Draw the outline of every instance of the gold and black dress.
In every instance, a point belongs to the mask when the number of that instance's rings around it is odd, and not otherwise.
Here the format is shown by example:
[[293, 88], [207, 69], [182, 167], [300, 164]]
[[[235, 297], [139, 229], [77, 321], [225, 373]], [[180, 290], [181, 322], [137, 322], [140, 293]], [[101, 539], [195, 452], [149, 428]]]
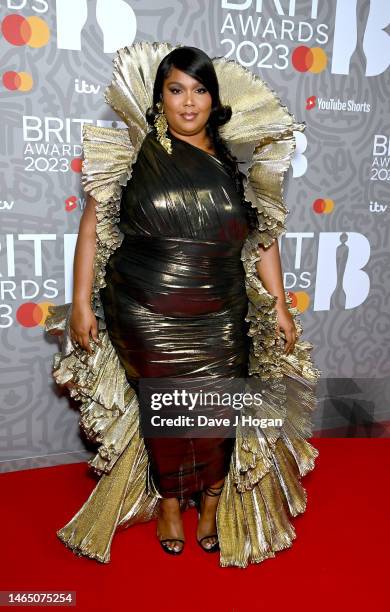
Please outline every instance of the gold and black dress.
[[[172, 145], [172, 153], [168, 154], [152, 130], [145, 138], [133, 169], [132, 177], [123, 190], [119, 227], [124, 235], [122, 244], [109, 259], [106, 269], [106, 287], [100, 291], [108, 333], [124, 368], [129, 382], [137, 388], [138, 378], [189, 377], [204, 382], [207, 377], [219, 378], [246, 377], [249, 352], [245, 274], [240, 254], [249, 230], [249, 210], [238, 193], [234, 179], [220, 159], [168, 132]], [[163, 437], [145, 437], [145, 444], [149, 455], [155, 484], [163, 497], [188, 497], [194, 492], [223, 478], [227, 473], [234, 441], [231, 436]], [[144, 410], [140, 405], [141, 423]]]
[[[225, 476], [216, 516], [221, 567], [259, 563], [291, 545], [297, 534], [289, 518], [305, 511], [307, 496], [300, 479], [314, 468], [318, 451], [308, 441], [312, 431], [311, 415], [316, 405], [315, 386], [321, 372], [313, 366], [310, 354], [313, 345], [299, 337], [303, 330], [289, 292], [284, 296], [298, 333], [293, 352], [286, 356], [276, 333], [275, 297], [263, 286], [256, 269], [260, 244], [267, 249], [285, 230], [287, 211], [283, 196], [283, 181], [295, 150], [295, 132], [303, 132], [306, 126], [296, 120], [266, 83], [237, 62], [221, 57], [213, 58], [223, 104], [232, 106], [232, 118], [219, 130], [231, 153], [237, 157], [244, 177], [244, 202], [222, 160], [168, 133], [174, 147], [171, 155], [161, 147], [146, 121], [146, 110], [151, 106], [155, 76], [161, 60], [174, 48], [171, 44], [141, 41], [119, 50], [115, 56], [112, 82], [105, 91], [105, 100], [126, 125], [119, 129], [83, 124], [83, 187], [96, 201], [96, 250], [91, 305], [98, 322], [100, 345], [93, 345], [92, 355], [73, 343], [70, 332], [71, 303], [51, 306], [45, 325], [47, 332], [62, 336], [61, 350], [54, 355], [53, 378], [80, 403], [80, 426], [88, 440], [98, 445], [96, 455], [87, 463], [101, 478], [81, 508], [56, 534], [73, 552], [108, 564], [115, 532], [157, 517], [161, 497], [172, 496], [187, 500], [193, 492]], [[204, 436], [187, 435], [170, 437], [144, 435], [143, 420], [149, 405], [140, 391], [144, 381], [165, 385], [170, 378], [192, 384], [241, 380], [247, 375], [253, 384], [261, 383], [263, 401], [259, 410], [253, 405], [247, 409], [267, 422], [268, 427], [237, 425], [233, 436], [222, 434], [220, 427]]]

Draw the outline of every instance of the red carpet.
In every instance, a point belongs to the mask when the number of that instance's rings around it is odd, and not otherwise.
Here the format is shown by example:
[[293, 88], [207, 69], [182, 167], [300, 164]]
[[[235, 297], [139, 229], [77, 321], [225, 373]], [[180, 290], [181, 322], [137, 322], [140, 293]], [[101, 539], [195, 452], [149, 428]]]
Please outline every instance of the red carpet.
[[84, 502], [96, 483], [85, 463], [0, 474], [1, 490], [2, 560], [0, 590], [72, 590], [77, 592], [77, 606], [72, 610], [113, 612], [130, 611], [207, 611], [240, 612], [269, 610], [292, 612], [306, 610], [338, 612], [344, 610], [386, 612], [390, 611], [390, 602], [387, 596], [390, 541], [389, 528], [390, 501], [389, 497], [390, 443], [388, 439], [313, 439], [312, 443], [320, 452], [316, 469], [302, 480], [308, 494], [308, 505], [305, 514], [292, 520], [297, 533], [293, 546], [260, 564], [244, 569], [218, 567], [218, 555], [204, 554], [194, 540], [196, 516], [192, 509], [183, 514], [187, 541], [182, 557], [172, 557], [162, 551], [155, 537], [155, 522], [134, 526], [115, 535], [111, 551], [111, 563], [104, 564], [78, 557], [65, 547], [55, 535], [55, 531], [66, 523]]

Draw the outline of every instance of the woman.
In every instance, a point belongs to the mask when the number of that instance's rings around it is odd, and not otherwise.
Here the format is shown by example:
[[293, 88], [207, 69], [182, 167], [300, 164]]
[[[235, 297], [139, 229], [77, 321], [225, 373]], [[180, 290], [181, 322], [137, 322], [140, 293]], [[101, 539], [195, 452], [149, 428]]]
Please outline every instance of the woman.
[[[110, 342], [125, 372], [128, 393], [139, 394], [141, 379], [189, 378], [196, 383], [215, 382], [250, 375], [250, 320], [246, 284], [248, 274], [240, 258], [243, 248], [258, 226], [258, 214], [245, 198], [244, 175], [239, 171], [236, 159], [219, 133], [232, 117], [232, 108], [221, 103], [217, 74], [212, 60], [199, 48], [180, 46], [168, 52], [155, 44], [140, 50], [148, 52], [159, 50], [163, 56], [157, 68], [153, 86], [153, 103], [144, 115], [151, 129], [140, 138], [139, 113], [123, 104], [123, 97], [138, 96], [134, 80], [124, 95], [118, 81], [119, 69], [106, 98], [133, 131], [131, 141], [137, 151], [121, 192], [94, 199], [91, 189], [81, 221], [75, 256], [73, 303], [68, 317], [69, 335], [76, 353], [93, 356], [96, 351], [90, 343], [91, 338], [99, 345], [98, 319], [104, 320]], [[231, 466], [235, 440], [216, 430], [214, 437], [157, 437], [146, 434], [143, 440], [147, 454], [149, 487], [154, 488], [160, 501], [153, 510], [157, 517], [157, 537], [168, 554], [181, 554], [185, 543], [181, 514], [191, 497], [197, 503], [199, 514], [196, 539], [205, 552], [220, 550], [219, 533], [216, 517], [219, 499]], [[262, 259], [255, 265], [258, 277], [273, 299], [275, 309], [274, 332], [285, 336], [284, 355], [293, 355], [298, 332], [285, 297], [277, 239], [271, 245], [258, 243]], [[115, 247], [106, 249], [100, 271], [105, 281], [95, 282], [99, 275], [99, 224], [103, 227], [99, 201], [108, 205], [120, 201], [120, 216]], [[78, 537], [72, 525], [72, 537], [62, 531], [60, 538], [77, 552], [100, 558], [71, 540]], [[138, 395], [142, 431], [147, 431], [150, 405]], [[94, 172], [88, 166], [88, 146], [85, 141], [85, 176]], [[317, 452], [308, 444], [310, 469]], [[242, 472], [248, 474], [257, 463], [252, 461]], [[273, 436], [261, 433], [272, 447]], [[123, 516], [115, 526], [130, 524]], [[116, 216], [113, 208], [106, 217], [112, 219]], [[145, 63], [140, 71], [145, 81]], [[102, 188], [95, 176], [96, 189]], [[116, 62], [123, 64], [123, 53]], [[105, 169], [99, 168], [100, 179]]]

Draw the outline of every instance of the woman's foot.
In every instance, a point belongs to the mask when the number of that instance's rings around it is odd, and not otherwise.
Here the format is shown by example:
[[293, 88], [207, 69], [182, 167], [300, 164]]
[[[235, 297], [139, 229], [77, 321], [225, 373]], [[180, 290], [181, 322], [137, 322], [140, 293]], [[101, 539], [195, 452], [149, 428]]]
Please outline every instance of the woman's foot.
[[198, 506], [199, 516], [199, 520], [197, 530], [197, 540], [201, 547], [207, 552], [217, 552], [219, 548], [216, 521], [216, 513], [220, 495], [222, 491], [224, 480], [222, 480], [212, 486], [205, 488], [200, 497], [200, 502]]
[[157, 524], [157, 536], [164, 550], [170, 554], [180, 554], [184, 547], [185, 540], [179, 502], [177, 498], [163, 498], [160, 502], [158, 519]]

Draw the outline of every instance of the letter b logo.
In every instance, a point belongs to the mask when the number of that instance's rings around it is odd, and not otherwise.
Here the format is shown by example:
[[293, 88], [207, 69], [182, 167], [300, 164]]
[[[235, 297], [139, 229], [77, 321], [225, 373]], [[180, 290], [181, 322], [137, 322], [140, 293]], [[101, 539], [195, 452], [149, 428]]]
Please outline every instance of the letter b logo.
[[91, 3], [86, 0], [56, 0], [57, 40], [58, 49], [81, 50], [83, 29], [87, 28], [89, 24], [96, 26], [103, 36], [105, 53], [113, 53], [119, 48], [132, 44], [136, 35], [136, 17], [134, 11], [125, 0], [97, 0]]
[[[366, 58], [366, 76], [374, 76], [383, 74], [390, 64], [390, 37], [385, 30], [390, 25], [390, 2], [381, 0], [370, 0], [370, 7], [362, 43], [364, 54]], [[334, 41], [332, 63], [332, 74], [349, 74], [351, 59], [357, 49], [358, 42], [357, 37], [357, 0], [338, 0], [335, 18]]]

